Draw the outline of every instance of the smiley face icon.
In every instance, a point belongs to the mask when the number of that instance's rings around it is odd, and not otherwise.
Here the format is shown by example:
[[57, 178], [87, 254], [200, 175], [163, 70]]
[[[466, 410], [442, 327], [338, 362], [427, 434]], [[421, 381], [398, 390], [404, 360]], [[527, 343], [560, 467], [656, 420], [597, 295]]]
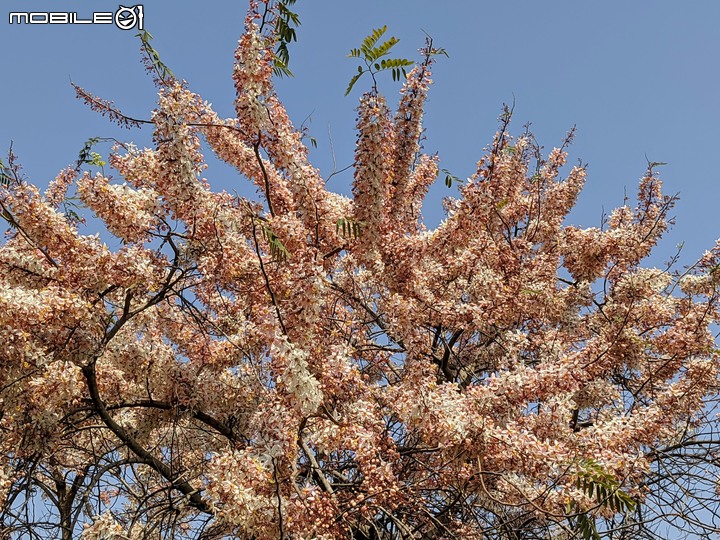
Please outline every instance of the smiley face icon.
[[139, 30], [143, 30], [143, 6], [139, 5], [128, 7], [120, 5], [115, 13], [114, 20], [117, 27], [123, 30], [129, 30], [136, 26]]

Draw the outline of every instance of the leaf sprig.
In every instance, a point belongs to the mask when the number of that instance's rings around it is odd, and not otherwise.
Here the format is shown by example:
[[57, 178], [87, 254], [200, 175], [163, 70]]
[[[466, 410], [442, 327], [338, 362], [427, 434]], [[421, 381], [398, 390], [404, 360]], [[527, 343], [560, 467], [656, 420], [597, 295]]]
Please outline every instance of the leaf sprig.
[[350, 218], [339, 218], [336, 224], [336, 232], [342, 231], [342, 236], [347, 238], [356, 239], [360, 237], [362, 233], [363, 222]]
[[278, 15], [275, 22], [274, 34], [277, 44], [275, 55], [273, 71], [277, 77], [294, 76], [288, 67], [290, 59], [288, 47], [288, 44], [297, 40], [296, 27], [301, 25], [298, 14], [290, 10], [287, 6], [295, 4], [296, 0], [284, 0], [278, 3]]
[[14, 180], [14, 175], [12, 170], [0, 159], [0, 184], [6, 187], [8, 187], [13, 184]]
[[266, 223], [261, 223], [260, 226], [261, 235], [268, 244], [270, 256], [275, 262], [285, 262], [290, 257], [290, 253], [277, 236], [269, 227]]
[[446, 187], [451, 188], [456, 184], [460, 184], [464, 183], [464, 180], [453, 174], [447, 169], [442, 169], [441, 172], [445, 174], [445, 183]]
[[356, 73], [351, 79], [345, 93], [346, 97], [351, 91], [355, 84], [365, 73], [369, 73], [373, 80], [375, 90], [377, 85], [375, 75], [380, 72], [391, 70], [393, 81], [398, 81], [407, 76], [405, 68], [414, 65], [414, 61], [403, 58], [385, 58], [399, 41], [397, 37], [392, 37], [378, 45], [378, 43], [387, 30], [387, 25], [372, 31], [363, 41], [359, 48], [352, 48], [348, 56], [352, 58], [361, 58], [366, 66], [359, 65]]
[[154, 38], [148, 31], [143, 30], [136, 35], [141, 41], [141, 49], [144, 57], [143, 61], [148, 71], [153, 73], [153, 77], [157, 85], [169, 86], [176, 78], [172, 71], [161, 61], [159, 54], [149, 42]]
[[[623, 513], [632, 512], [637, 506], [637, 501], [624, 491], [620, 489], [620, 484], [613, 475], [609, 473], [598, 463], [592, 459], [579, 461], [576, 485], [587, 496], [594, 499], [600, 507], [608, 507], [616, 513]], [[587, 512], [579, 509], [577, 503], [571, 501], [566, 509], [568, 514], [576, 514], [573, 525], [576, 530], [582, 535], [583, 540], [600, 540], [600, 536], [597, 530], [595, 519]]]
[[23, 178], [20, 165], [16, 161], [16, 156], [13, 151], [13, 147], [11, 142], [7, 155], [7, 164], [0, 158], [0, 185], [8, 188], [12, 185], [19, 185], [23, 183]]

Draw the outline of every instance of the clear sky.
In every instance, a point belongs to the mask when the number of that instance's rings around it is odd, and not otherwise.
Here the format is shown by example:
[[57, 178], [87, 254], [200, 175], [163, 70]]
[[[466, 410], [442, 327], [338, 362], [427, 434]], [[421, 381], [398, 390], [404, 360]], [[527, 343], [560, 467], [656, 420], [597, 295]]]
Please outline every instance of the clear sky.
[[[666, 192], [682, 196], [674, 212], [677, 223], [650, 263], [658, 265], [671, 256], [676, 244], [686, 242], [681, 261], [689, 264], [720, 237], [717, 134], [720, 123], [720, 1], [616, 0], [431, 1], [421, 0], [297, 0], [301, 21], [298, 43], [291, 46], [291, 68], [297, 76], [278, 83], [279, 94], [297, 125], [305, 121], [318, 143], [312, 160], [327, 175], [332, 171], [331, 142], [338, 168], [352, 164], [354, 107], [368, 80], [361, 80], [349, 98], [342, 95], [357, 64], [345, 55], [374, 28], [388, 24], [388, 34], [400, 38], [399, 54], [415, 59], [427, 33], [450, 54], [436, 63], [426, 118], [425, 151], [439, 153], [441, 165], [461, 177], [471, 174], [483, 148], [492, 140], [502, 103], [515, 101], [514, 134], [528, 121], [539, 140], [549, 151], [574, 124], [578, 132], [569, 159], [589, 163], [589, 182], [570, 221], [577, 225], [599, 226], [602, 213], [622, 203], [625, 192], [632, 198], [649, 159], [669, 163], [660, 169]], [[3, 68], [0, 105], [0, 150], [4, 154], [11, 141], [30, 181], [44, 187], [59, 170], [75, 160], [85, 140], [94, 136], [114, 137], [149, 146], [151, 130], [122, 130], [86, 108], [74, 95], [69, 80], [104, 98], [113, 100], [128, 115], [148, 119], [157, 94], [141, 63], [136, 30], [123, 31], [111, 25], [9, 25], [9, 12], [77, 12], [79, 17], [117, 9], [117, 2], [77, 0], [0, 0], [0, 56]], [[225, 116], [231, 116], [234, 91], [230, 77], [235, 44], [241, 32], [246, 5], [243, 0], [145, 0], [144, 25], [155, 37], [153, 44], [166, 64]], [[214, 165], [206, 172], [212, 186], [247, 193], [247, 182], [231, 169]], [[432, 226], [442, 218], [441, 198], [450, 193], [439, 178], [426, 205], [426, 222]], [[346, 192], [352, 179], [350, 172], [332, 178], [329, 188]], [[399, 86], [386, 76], [380, 86], [389, 98], [396, 96]]]

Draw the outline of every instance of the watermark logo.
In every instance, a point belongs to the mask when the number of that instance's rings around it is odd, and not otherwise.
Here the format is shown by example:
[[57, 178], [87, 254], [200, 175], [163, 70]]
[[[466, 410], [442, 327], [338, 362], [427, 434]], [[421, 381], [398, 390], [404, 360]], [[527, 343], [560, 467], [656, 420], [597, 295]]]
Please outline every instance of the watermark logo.
[[116, 26], [123, 30], [128, 30], [133, 28], [137, 25], [137, 30], [143, 30], [143, 6], [139, 5], [128, 7], [120, 5], [118, 9], [115, 13], [114, 20]]
[[84, 15], [77, 12], [9, 12], [9, 24], [28, 24], [35, 25], [58, 24], [113, 24], [121, 30], [129, 30], [135, 28], [139, 30], [144, 30], [144, 5], [124, 6], [120, 4], [115, 12], [95, 12]]

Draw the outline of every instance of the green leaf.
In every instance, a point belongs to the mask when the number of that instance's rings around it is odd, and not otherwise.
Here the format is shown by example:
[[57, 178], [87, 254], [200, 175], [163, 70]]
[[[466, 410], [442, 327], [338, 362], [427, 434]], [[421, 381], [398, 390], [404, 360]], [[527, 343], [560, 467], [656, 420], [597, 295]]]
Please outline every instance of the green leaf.
[[608, 498], [607, 488], [604, 484], [599, 484], [598, 486], [597, 499], [598, 503], [602, 503], [606, 502]]
[[654, 161], [650, 161], [647, 156], [645, 154], [645, 158], [648, 164], [648, 170], [651, 171], [655, 167], [664, 166], [668, 164], [667, 162]]
[[8, 188], [12, 183], [13, 179], [9, 173], [10, 169], [6, 166], [2, 160], [0, 160], [0, 184]]
[[391, 38], [378, 47], [370, 48], [367, 55], [367, 61], [372, 62], [381, 57], [386, 55], [390, 50], [393, 47], [399, 42], [399, 39], [392, 37]]
[[633, 510], [636, 506], [636, 501], [629, 495], [620, 489], [620, 485], [613, 475], [604, 470], [598, 463], [593, 460], [584, 460], [579, 463], [579, 469], [576, 484], [588, 497], [593, 498], [600, 504], [607, 506], [619, 512], [628, 509]]
[[374, 29], [371, 34], [366, 37], [362, 42], [361, 49], [367, 50], [369, 51], [373, 49], [375, 45], [386, 31], [388, 26], [384, 25], [382, 28]]
[[[620, 485], [616, 478], [595, 461], [591, 459], [578, 461], [577, 477], [575, 483], [578, 488], [582, 490], [585, 495], [595, 500], [602, 507], [610, 508], [615, 514], [635, 510], [637, 503], [630, 495], [620, 489]], [[594, 518], [586, 512], [579, 512], [573, 524], [571, 516], [568, 518], [576, 531], [581, 534], [582, 538], [589, 540], [599, 540], [599, 536]], [[578, 509], [578, 504], [572, 500], [568, 505], [568, 516]]]
[[430, 51], [430, 55], [432, 56], [443, 55], [448, 58], [449, 58], [449, 54], [447, 52], [444, 48], [435, 48]]
[[150, 43], [153, 37], [148, 31], [142, 30], [135, 36], [140, 38], [142, 51], [147, 56], [151, 66], [156, 70], [158, 75], [162, 82], [167, 84], [169, 81], [176, 78], [172, 71], [160, 60], [159, 53], [154, 49]]
[[[367, 70], [372, 74], [386, 70], [391, 70], [393, 81], [400, 81], [403, 76], [407, 77], [405, 67], [414, 65], [414, 62], [408, 59], [400, 58], [390, 59], [382, 57], [387, 56], [392, 48], [399, 42], [399, 38], [391, 37], [381, 44], [376, 45], [387, 29], [387, 25], [381, 28], [373, 30], [371, 34], [364, 39], [359, 48], [354, 48], [350, 50], [349, 57], [354, 58], [358, 58], [362, 57], [366, 65], [366, 70], [359, 66], [357, 72], [361, 74]], [[351, 80], [345, 95], [348, 95], [357, 80], [357, 76]]]
[[452, 188], [453, 184], [456, 183], [462, 183], [463, 181], [458, 177], [452, 174], [449, 170], [445, 169], [442, 169], [441, 172], [445, 174], [445, 184], [448, 188]]
[[346, 96], [351, 92], [353, 87], [358, 80], [362, 75], [365, 72], [361, 70], [361, 71], [352, 77], [349, 83], [344, 95]]
[[340, 218], [336, 223], [336, 232], [340, 232], [342, 229], [342, 237], [349, 237], [353, 239], [357, 239], [361, 236], [363, 223], [355, 220], [351, 218]]
[[283, 77], [287, 76], [290, 77], [294, 76], [291, 70], [287, 66], [287, 65], [280, 60], [276, 58], [274, 62], [273, 71], [274, 75], [278, 77]]
[[398, 58], [393, 59], [385, 59], [381, 60], [380, 64], [382, 69], [399, 68], [415, 65], [413, 61], [406, 59]]
[[89, 163], [98, 167], [105, 167], [103, 166], [107, 164], [106, 163], [102, 158], [102, 157], [99, 153], [95, 152], [91, 152], [90, 156], [92, 158], [89, 162]]
[[297, 41], [297, 34], [295, 28], [301, 24], [298, 14], [290, 10], [287, 5], [294, 5], [295, 0], [282, 0], [277, 4], [278, 10], [278, 15], [275, 22], [273, 37], [277, 44], [273, 72], [277, 77], [294, 76], [288, 67], [290, 60], [288, 45], [290, 42]]
[[274, 260], [278, 262], [284, 262], [288, 259], [290, 255], [288, 251], [276, 235], [264, 222], [261, 226], [261, 233], [263, 237], [268, 243], [270, 256]]

